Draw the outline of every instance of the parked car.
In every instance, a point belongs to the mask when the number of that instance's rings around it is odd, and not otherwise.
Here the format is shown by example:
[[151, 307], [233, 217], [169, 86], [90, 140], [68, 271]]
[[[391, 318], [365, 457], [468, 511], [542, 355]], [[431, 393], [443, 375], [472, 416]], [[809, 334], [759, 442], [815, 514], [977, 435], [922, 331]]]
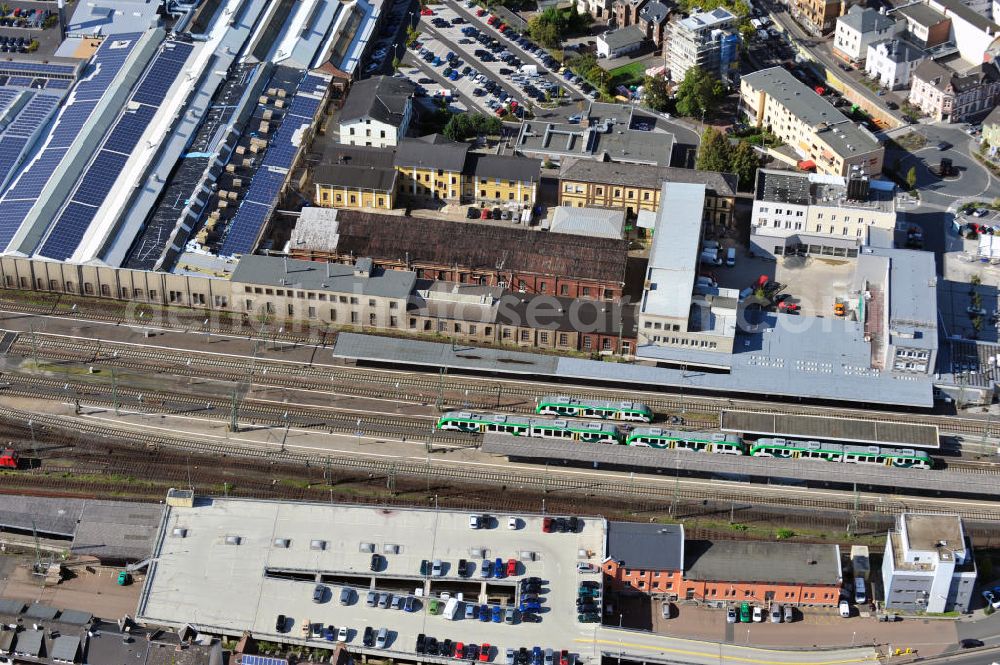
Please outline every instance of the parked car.
[[369, 647], [374, 646], [375, 638], [375, 634], [373, 628], [370, 626], [366, 626], [363, 637], [363, 642], [364, 646]]
[[727, 611], [726, 619], [727, 623], [733, 624], [737, 623], [737, 613], [735, 608], [729, 607]]
[[783, 615], [782, 612], [782, 607], [779, 605], [772, 605], [770, 612], [770, 623], [781, 623]]
[[275, 625], [275, 629], [277, 633], [284, 633], [287, 621], [287, 617], [283, 614], [278, 614], [276, 620]]
[[850, 618], [851, 614], [850, 606], [847, 600], [840, 600], [838, 607], [839, 613], [842, 618]]

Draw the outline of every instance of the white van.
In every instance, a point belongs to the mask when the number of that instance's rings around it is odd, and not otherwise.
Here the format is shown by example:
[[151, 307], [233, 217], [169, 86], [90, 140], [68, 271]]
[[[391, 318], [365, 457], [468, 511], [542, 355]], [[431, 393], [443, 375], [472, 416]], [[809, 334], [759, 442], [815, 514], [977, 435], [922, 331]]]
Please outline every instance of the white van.
[[720, 246], [719, 242], [714, 240], [704, 240], [702, 246], [703, 251], [718, 250]]
[[865, 580], [861, 577], [854, 577], [854, 600], [855, 604], [863, 604], [867, 602], [866, 595], [866, 587]]
[[723, 261], [718, 256], [718, 249], [713, 249], [711, 250], [702, 250], [700, 257], [700, 262], [711, 265], [722, 265]]
[[726, 265], [731, 267], [735, 266], [736, 260], [736, 252], [735, 248], [731, 247], [727, 249], [726, 256]]
[[448, 599], [443, 612], [443, 616], [447, 619], [452, 620], [456, 620], [459, 610], [460, 601], [455, 597]]

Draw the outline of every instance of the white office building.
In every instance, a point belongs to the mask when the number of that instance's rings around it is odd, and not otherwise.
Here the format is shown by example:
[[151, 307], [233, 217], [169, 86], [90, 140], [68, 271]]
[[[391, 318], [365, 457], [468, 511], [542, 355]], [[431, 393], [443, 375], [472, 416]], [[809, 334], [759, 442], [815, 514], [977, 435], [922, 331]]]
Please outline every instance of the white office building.
[[977, 573], [970, 540], [965, 532], [959, 515], [905, 513], [897, 517], [895, 528], [889, 531], [883, 560], [882, 577], [886, 608], [937, 613], [952, 611], [965, 612], [969, 609]]
[[832, 51], [837, 55], [852, 62], [860, 62], [866, 57], [869, 44], [890, 38], [900, 30], [905, 24], [897, 24], [895, 20], [876, 10], [855, 5], [846, 14], [837, 19]]

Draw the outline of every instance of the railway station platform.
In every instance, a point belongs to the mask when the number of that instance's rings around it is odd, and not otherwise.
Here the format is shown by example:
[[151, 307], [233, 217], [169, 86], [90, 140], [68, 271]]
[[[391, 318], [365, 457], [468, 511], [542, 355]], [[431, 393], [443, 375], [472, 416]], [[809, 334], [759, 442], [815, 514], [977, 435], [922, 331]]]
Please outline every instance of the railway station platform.
[[771, 458], [698, 453], [687, 450], [670, 450], [514, 436], [500, 433], [485, 433], [482, 448], [484, 452], [504, 456], [513, 461], [578, 464], [609, 469], [629, 470], [648, 474], [707, 473], [717, 476], [739, 476], [779, 484], [783, 481], [795, 483], [810, 482], [835, 485], [847, 488], [893, 488], [893, 493], [908, 489], [914, 493], [941, 492], [981, 497], [1000, 497], [1000, 486], [995, 475], [931, 469], [925, 470], [887, 467], [877, 465], [843, 464], [821, 460], [782, 460]]
[[712, 372], [691, 368], [622, 363], [523, 352], [509, 349], [476, 347], [460, 343], [441, 343], [343, 332], [338, 335], [332, 356], [340, 362], [376, 366], [433, 369], [445, 368], [461, 373], [496, 376], [531, 377], [537, 380], [606, 387], [660, 389], [670, 392], [712, 395], [729, 394], [788, 400], [929, 408], [934, 405], [930, 380], [899, 381], [887, 374], [846, 371], [815, 376], [805, 369], [782, 362], [764, 362], [748, 352], [724, 356], [731, 361], [729, 371]]
[[758, 435], [762, 437], [781, 437], [802, 440], [815, 440], [823, 442], [841, 442], [860, 445], [866, 444], [895, 447], [933, 449], [940, 448], [939, 430], [936, 425], [883, 420], [846, 418], [795, 414], [781, 414], [735, 410], [723, 410], [720, 418], [722, 431], [740, 434]]

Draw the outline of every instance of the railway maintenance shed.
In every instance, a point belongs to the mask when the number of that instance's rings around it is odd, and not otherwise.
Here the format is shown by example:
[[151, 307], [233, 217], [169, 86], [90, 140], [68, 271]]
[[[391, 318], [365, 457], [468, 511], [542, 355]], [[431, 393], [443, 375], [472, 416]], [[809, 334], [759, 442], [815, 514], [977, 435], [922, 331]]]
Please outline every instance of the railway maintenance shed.
[[735, 410], [723, 410], [720, 419], [722, 431], [766, 437], [782, 437], [830, 442], [842, 442], [852, 444], [867, 444], [896, 447], [911, 447], [936, 449], [940, 447], [938, 426], [930, 424], [795, 414], [770, 413]]

